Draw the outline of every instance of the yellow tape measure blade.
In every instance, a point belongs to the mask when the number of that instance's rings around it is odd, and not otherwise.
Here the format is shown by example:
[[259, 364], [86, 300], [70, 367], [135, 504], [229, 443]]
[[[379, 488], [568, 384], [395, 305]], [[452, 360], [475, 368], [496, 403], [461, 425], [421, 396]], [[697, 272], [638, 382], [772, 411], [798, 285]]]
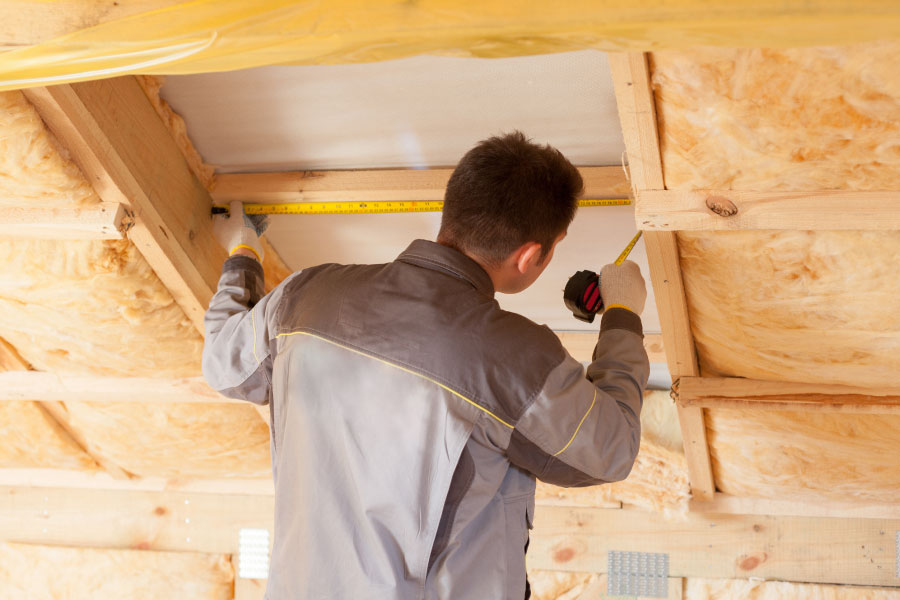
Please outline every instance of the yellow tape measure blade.
[[617, 266], [622, 264], [628, 257], [638, 241], [642, 235], [642, 231], [638, 231], [638, 232], [619, 256], [616, 260], [615, 263]]
[[[436, 200], [428, 201], [377, 201], [360, 202], [338, 201], [314, 202], [303, 202], [268, 204], [262, 203], [244, 203], [244, 212], [249, 215], [276, 214], [280, 215], [295, 214], [305, 215], [328, 214], [373, 214], [396, 213], [429, 212], [440, 212], [443, 208], [443, 201]], [[579, 207], [624, 206], [631, 205], [631, 199], [604, 199], [582, 200], [578, 202]], [[213, 208], [213, 214], [227, 214], [228, 206], [216, 204]]]

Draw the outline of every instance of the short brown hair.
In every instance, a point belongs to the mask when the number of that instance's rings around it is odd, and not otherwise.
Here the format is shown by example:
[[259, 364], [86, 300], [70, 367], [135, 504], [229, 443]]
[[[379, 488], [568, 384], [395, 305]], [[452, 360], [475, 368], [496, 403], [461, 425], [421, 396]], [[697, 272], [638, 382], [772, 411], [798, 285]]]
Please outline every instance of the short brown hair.
[[476, 255], [491, 264], [498, 264], [524, 243], [532, 241], [541, 244], [541, 261], [548, 254], [555, 240], [571, 223], [577, 207], [577, 199], [583, 190], [583, 181], [577, 169], [554, 147], [534, 144], [518, 130], [508, 134], [489, 138], [480, 142], [461, 159], [447, 185], [440, 231], [438, 237], [439, 242]]

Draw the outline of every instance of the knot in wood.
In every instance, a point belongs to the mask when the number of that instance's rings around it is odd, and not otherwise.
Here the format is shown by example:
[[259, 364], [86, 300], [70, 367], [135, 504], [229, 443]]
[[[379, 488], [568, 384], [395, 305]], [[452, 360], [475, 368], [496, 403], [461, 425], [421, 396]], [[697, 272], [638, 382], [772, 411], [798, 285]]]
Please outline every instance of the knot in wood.
[[738, 210], [737, 206], [733, 202], [726, 198], [719, 196], [711, 196], [706, 199], [706, 206], [714, 213], [723, 217], [729, 217], [737, 214]]

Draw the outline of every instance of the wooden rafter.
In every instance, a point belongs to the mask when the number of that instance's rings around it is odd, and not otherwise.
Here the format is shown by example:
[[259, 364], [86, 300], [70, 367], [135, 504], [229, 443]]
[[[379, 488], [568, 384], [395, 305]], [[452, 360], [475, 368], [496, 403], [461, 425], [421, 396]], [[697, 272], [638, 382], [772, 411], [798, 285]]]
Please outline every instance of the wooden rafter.
[[639, 228], [647, 231], [760, 229], [767, 230], [900, 230], [900, 191], [820, 191], [788, 192], [783, 191], [765, 192], [721, 190], [649, 190], [639, 192], [635, 210], [636, 220]]
[[[609, 58], [620, 119], [627, 151], [631, 184], [637, 196], [646, 190], [661, 190], [665, 188], [656, 123], [655, 108], [646, 54], [638, 53], [610, 53]], [[644, 238], [670, 372], [673, 379], [699, 374], [680, 268], [677, 242], [673, 232], [647, 232]], [[711, 499], [715, 489], [706, 435], [703, 410], [695, 407], [679, 407], [678, 412], [681, 425], [693, 496], [698, 498]]]
[[868, 414], [900, 414], [900, 387], [893, 389], [882, 388], [876, 389], [837, 385], [764, 381], [740, 378], [694, 377], [683, 377], [674, 384], [672, 394], [678, 405], [684, 407], [725, 408], [748, 408], [757, 409]]
[[[442, 200], [452, 168], [419, 170], [407, 169], [351, 170], [221, 174], [216, 177], [211, 192], [215, 202], [222, 204], [235, 200], [251, 203], [270, 203], [316, 201], [419, 201]], [[617, 198], [629, 196], [629, 186], [621, 166], [605, 167], [579, 167], [585, 186], [584, 198]]]
[[199, 331], [203, 329], [203, 315], [216, 286], [225, 253], [212, 236], [210, 210], [212, 201], [207, 191], [192, 173], [180, 150], [138, 83], [132, 76], [27, 90], [26, 94], [45, 122], [67, 149], [103, 201], [125, 205], [135, 221], [128, 235]]

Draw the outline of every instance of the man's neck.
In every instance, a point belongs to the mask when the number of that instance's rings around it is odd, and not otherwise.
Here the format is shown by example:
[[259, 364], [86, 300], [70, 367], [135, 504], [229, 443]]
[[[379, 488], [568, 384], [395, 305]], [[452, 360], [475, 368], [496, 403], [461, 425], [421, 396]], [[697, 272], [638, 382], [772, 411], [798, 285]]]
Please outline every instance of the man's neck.
[[491, 280], [494, 290], [500, 290], [505, 281], [501, 273], [497, 268], [493, 267], [481, 258], [476, 255], [438, 238], [436, 243], [453, 249], [463, 254], [475, 262], [487, 273]]

